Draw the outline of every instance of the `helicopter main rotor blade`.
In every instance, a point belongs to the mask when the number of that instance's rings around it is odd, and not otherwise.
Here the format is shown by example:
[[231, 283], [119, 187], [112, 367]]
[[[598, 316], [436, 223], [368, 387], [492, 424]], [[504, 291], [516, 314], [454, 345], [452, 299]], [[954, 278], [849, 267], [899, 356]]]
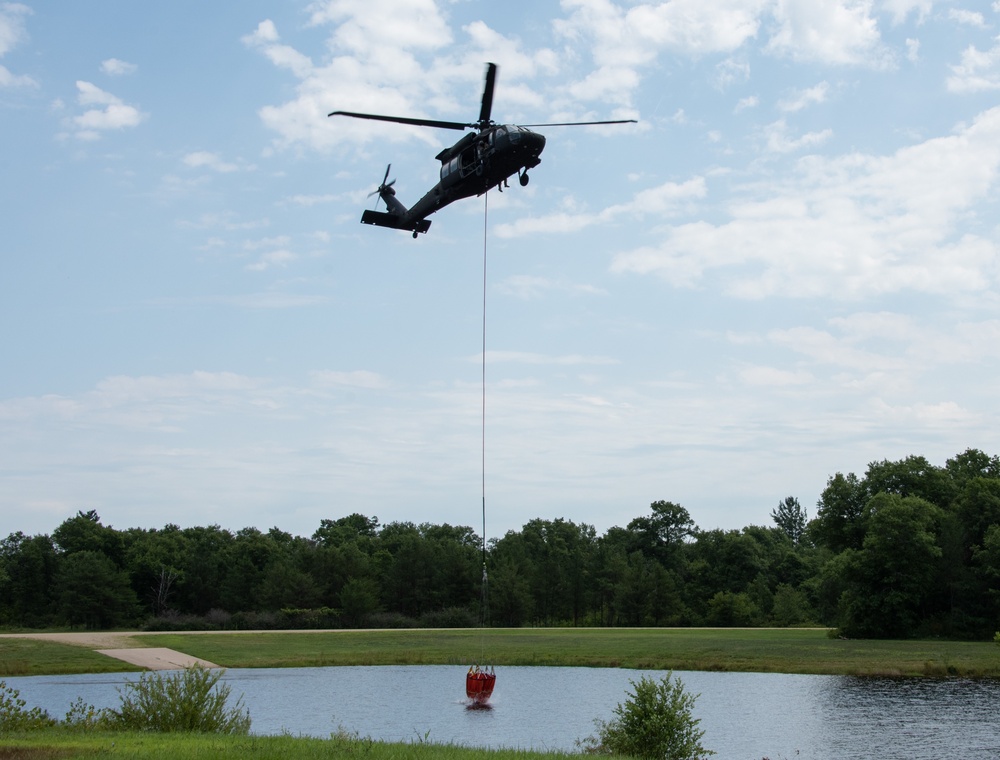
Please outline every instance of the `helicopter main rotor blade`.
[[483, 129], [486, 125], [490, 124], [490, 120], [497, 72], [497, 65], [494, 63], [488, 63], [486, 72], [480, 112], [478, 124], [480, 129]]
[[400, 117], [389, 116], [343, 111], [335, 111], [328, 114], [328, 116], [341, 115], [356, 118], [405, 124], [409, 125], [424, 126], [438, 128], [458, 130], [463, 131], [470, 128], [474, 128], [476, 125], [472, 124], [416, 118]]
[[543, 124], [521, 124], [518, 126], [529, 127], [541, 127], [564, 126], [576, 126], [599, 125], [634, 123], [639, 123], [634, 119], [627, 119], [623, 120], [610, 120], [598, 121], [576, 122], [545, 123]]

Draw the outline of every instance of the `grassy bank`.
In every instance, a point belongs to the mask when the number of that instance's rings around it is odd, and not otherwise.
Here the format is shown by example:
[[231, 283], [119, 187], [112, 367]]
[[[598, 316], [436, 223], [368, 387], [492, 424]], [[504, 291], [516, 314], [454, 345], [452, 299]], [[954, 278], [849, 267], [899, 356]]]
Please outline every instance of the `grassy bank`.
[[376, 631], [368, 632], [211, 634], [195, 636], [176, 634], [142, 637], [147, 645], [174, 648], [228, 667], [266, 667], [365, 664], [468, 664], [486, 658], [495, 665], [546, 665], [659, 669], [868, 675], [955, 675], [1000, 676], [1000, 646], [983, 642], [838, 640], [829, 638], [825, 630], [779, 629], [588, 629], [524, 629], [491, 631], [485, 635], [474, 631]]
[[[469, 630], [411, 630], [300, 632], [265, 632], [145, 635], [132, 637], [135, 646], [169, 647], [230, 668], [348, 665], [429, 664], [465, 665], [486, 660], [495, 665], [545, 665], [857, 675], [946, 676], [1000, 676], [1000, 646], [990, 642], [838, 640], [829, 638], [825, 630], [783, 629], [497, 629], [485, 633]], [[77, 647], [37, 641], [29, 653], [16, 639], [0, 639], [0, 676], [130, 669], [128, 666]], [[5, 671], [7, 661], [21, 664], [25, 672]]]
[[128, 672], [135, 670], [134, 666], [83, 647], [30, 639], [12, 638], [1, 638], [0, 643], [0, 678], [12, 676], [51, 675], [78, 673]]
[[309, 760], [313, 758], [357, 758], [360, 754], [369, 760], [481, 760], [530, 760], [580, 756], [560, 753], [544, 753], [513, 750], [490, 750], [424, 743], [402, 744], [385, 743], [362, 739], [323, 739], [285, 736], [239, 737], [199, 734], [101, 733], [74, 733], [54, 729], [40, 732], [3, 737], [0, 757], [28, 760], [48, 760], [58, 758], [129, 758], [133, 760], [202, 760], [206, 758], [242, 758], [250, 756], [283, 760]]

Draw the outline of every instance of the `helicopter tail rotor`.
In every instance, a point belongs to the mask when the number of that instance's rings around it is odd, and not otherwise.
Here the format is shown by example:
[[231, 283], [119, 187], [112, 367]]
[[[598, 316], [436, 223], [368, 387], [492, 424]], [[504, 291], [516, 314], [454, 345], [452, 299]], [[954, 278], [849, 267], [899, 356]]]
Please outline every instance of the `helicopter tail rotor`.
[[377, 194], [386, 204], [388, 208], [392, 207], [385, 196], [394, 196], [395, 192], [392, 188], [396, 181], [395, 179], [387, 182], [391, 167], [391, 162], [387, 167], [384, 177], [377, 189], [368, 194], [369, 198]]

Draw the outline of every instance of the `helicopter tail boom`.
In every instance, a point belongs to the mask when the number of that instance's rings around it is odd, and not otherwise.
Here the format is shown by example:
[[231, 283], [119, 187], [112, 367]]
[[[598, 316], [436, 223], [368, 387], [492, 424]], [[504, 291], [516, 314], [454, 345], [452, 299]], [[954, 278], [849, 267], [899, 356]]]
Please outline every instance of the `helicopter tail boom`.
[[426, 219], [412, 220], [408, 220], [400, 214], [381, 212], [370, 210], [365, 210], [362, 216], [361, 222], [365, 224], [403, 230], [407, 230], [417, 233], [426, 233], [431, 225], [431, 221]]

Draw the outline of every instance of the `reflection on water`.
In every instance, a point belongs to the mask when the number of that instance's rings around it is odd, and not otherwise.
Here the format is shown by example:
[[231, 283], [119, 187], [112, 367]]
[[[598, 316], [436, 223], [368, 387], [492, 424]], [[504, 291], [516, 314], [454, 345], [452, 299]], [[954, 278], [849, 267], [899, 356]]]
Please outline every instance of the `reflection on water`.
[[[464, 693], [465, 667], [442, 666], [229, 669], [224, 679], [250, 710], [254, 733], [326, 736], [338, 731], [390, 741], [425, 741], [493, 747], [576, 750], [576, 741], [594, 733], [594, 719], [611, 719], [614, 707], [625, 699], [631, 681], [643, 675], [661, 678], [662, 672], [577, 668], [507, 667], [500, 669], [490, 710], [469, 710]], [[720, 760], [876, 758], [882, 760], [994, 759], [1000, 756], [1000, 680], [887, 679], [771, 674], [678, 672], [688, 691], [699, 695], [695, 710], [706, 733], [702, 744], [716, 751]], [[118, 705], [117, 688], [138, 675], [103, 674], [6, 679], [31, 706], [39, 705], [60, 718], [78, 696], [99, 707]]]

